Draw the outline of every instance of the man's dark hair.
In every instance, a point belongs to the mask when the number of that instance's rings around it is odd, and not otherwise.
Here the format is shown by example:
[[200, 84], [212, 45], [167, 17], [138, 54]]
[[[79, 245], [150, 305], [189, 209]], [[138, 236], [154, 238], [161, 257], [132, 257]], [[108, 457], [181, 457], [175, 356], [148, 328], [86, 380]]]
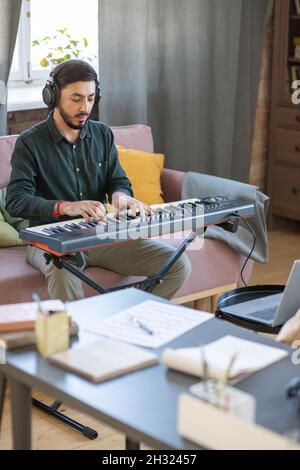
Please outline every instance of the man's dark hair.
[[97, 73], [91, 65], [86, 62], [82, 60], [72, 59], [57, 65], [50, 74], [60, 90], [70, 84], [79, 81], [92, 81], [94, 80], [97, 84]]

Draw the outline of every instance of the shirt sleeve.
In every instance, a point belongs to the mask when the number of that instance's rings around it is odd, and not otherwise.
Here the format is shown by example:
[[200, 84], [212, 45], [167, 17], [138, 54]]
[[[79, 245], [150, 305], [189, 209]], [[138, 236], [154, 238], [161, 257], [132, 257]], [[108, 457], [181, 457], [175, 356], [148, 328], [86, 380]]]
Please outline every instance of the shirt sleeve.
[[14, 217], [19, 217], [30, 220], [39, 219], [50, 219], [55, 204], [58, 200], [48, 200], [36, 195], [37, 167], [34, 155], [22, 137], [18, 137], [11, 160], [12, 170], [10, 181], [7, 188], [6, 201], [6, 208], [10, 215]]
[[117, 191], [121, 191], [129, 195], [129, 196], [133, 196], [132, 186], [123, 169], [119, 161], [117, 149], [115, 145], [114, 140], [113, 134], [110, 128], [107, 128], [107, 161], [108, 168], [106, 182], [106, 193], [108, 197], [109, 202], [111, 203], [112, 195]]

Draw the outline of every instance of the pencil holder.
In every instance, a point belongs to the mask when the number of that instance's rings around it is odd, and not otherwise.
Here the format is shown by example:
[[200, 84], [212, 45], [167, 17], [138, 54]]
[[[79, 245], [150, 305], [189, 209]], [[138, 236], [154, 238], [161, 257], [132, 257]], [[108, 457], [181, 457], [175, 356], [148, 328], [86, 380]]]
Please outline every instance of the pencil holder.
[[69, 321], [67, 312], [63, 311], [41, 311], [39, 310], [37, 314], [35, 325], [35, 337], [37, 350], [43, 357], [48, 357], [55, 353], [68, 349], [69, 345]]
[[194, 384], [190, 388], [190, 392], [194, 395], [211, 404], [237, 416], [249, 422], [254, 422], [256, 413], [256, 401], [253, 396], [229, 385], [225, 385], [218, 381], [211, 379]]

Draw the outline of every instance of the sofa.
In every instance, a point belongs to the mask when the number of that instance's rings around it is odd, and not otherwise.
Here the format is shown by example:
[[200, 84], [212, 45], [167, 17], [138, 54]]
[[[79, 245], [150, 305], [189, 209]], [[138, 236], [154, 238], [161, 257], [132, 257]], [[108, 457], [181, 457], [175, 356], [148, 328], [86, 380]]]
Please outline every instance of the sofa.
[[[234, 251], [224, 243], [206, 238], [202, 248], [198, 250], [186, 250], [192, 265], [192, 273], [172, 300], [178, 304], [193, 302], [195, 308], [214, 311], [218, 295], [240, 285], [239, 273], [244, 262], [244, 257]], [[31, 300], [32, 291], [38, 291], [42, 299], [48, 297], [45, 281], [42, 275], [36, 270], [26, 263], [26, 246], [0, 247], [0, 304], [27, 301]], [[153, 153], [153, 139], [150, 127], [143, 125], [133, 125], [131, 126], [112, 127], [116, 143], [125, 147]], [[164, 168], [161, 175], [161, 184], [165, 202], [181, 200], [181, 186], [184, 176], [184, 172]], [[17, 135], [0, 137], [0, 189], [6, 187], [9, 181], [11, 169], [10, 161]], [[85, 273], [94, 280], [107, 288], [139, 280], [135, 276], [125, 277], [116, 273], [100, 268], [91, 267], [86, 269]], [[84, 284], [85, 296], [97, 295], [97, 291]], [[245, 279], [249, 279], [253, 263], [250, 261], [244, 274]], [[166, 240], [164, 242], [177, 246], [182, 241], [176, 239]], [[206, 299], [210, 300], [208, 308]]]

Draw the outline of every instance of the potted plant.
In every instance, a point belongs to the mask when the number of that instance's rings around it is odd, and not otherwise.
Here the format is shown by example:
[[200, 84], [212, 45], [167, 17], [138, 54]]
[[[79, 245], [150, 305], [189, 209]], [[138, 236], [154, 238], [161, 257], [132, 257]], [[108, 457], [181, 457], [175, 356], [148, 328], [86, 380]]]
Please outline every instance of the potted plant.
[[46, 36], [40, 39], [36, 39], [32, 41], [32, 46], [39, 46], [44, 48], [48, 46], [48, 50], [45, 55], [41, 59], [39, 64], [43, 67], [52, 67], [64, 61], [71, 59], [81, 59], [90, 62], [96, 59], [96, 55], [92, 54], [89, 54], [88, 46], [89, 46], [87, 38], [76, 39], [72, 38], [66, 27], [61, 29], [57, 29], [52, 36]]

